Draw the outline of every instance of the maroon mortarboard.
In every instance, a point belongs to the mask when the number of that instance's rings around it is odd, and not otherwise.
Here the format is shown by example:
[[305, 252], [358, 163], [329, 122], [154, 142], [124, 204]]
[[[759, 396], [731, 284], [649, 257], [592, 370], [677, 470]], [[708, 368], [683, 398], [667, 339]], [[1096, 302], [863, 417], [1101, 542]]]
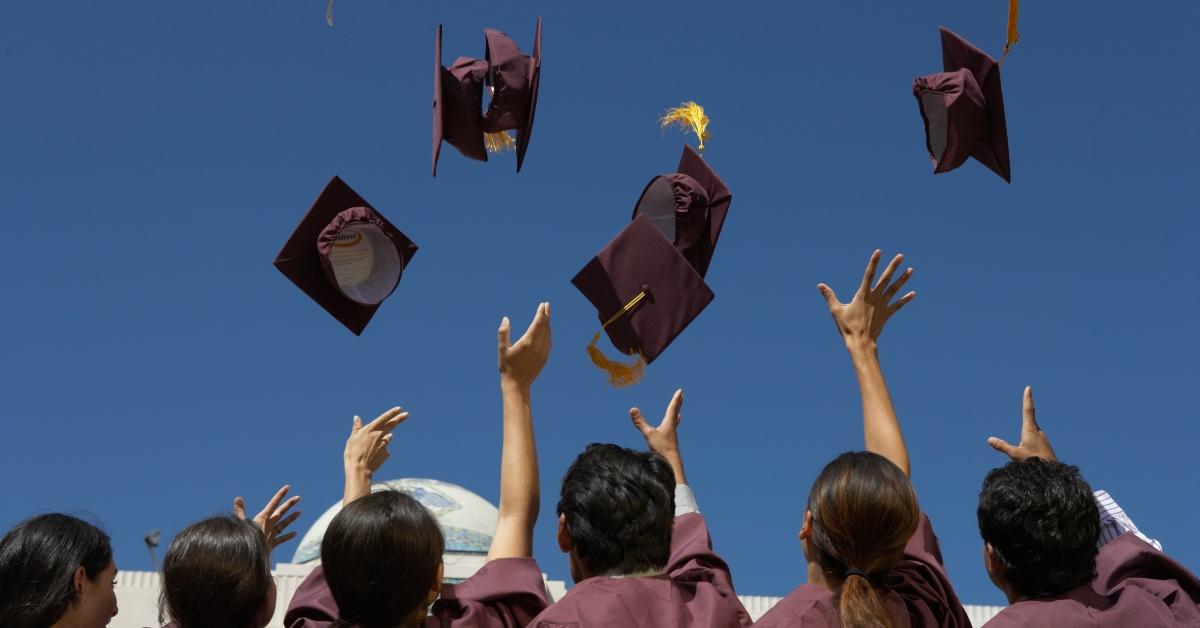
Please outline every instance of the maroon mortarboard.
[[649, 365], [700, 313], [714, 297], [702, 278], [675, 247], [646, 216], [640, 215], [616, 236], [573, 278], [572, 282], [596, 308], [604, 329], [616, 348], [623, 353], [640, 357], [638, 363], [632, 366], [600, 360], [594, 338], [589, 350], [597, 364], [608, 371], [613, 385], [628, 385], [640, 380], [642, 362]]
[[517, 173], [521, 169], [532, 129], [540, 81], [541, 49], [541, 18], [537, 17], [532, 55], [525, 55], [507, 34], [493, 29], [485, 29], [485, 58], [488, 63], [488, 83], [493, 89], [492, 98], [483, 120], [485, 133], [502, 133], [509, 130], [516, 130]]
[[[487, 153], [514, 147], [517, 154], [517, 173], [521, 170], [531, 134], [540, 82], [541, 47], [541, 17], [537, 20], [532, 55], [525, 55], [507, 34], [493, 29], [485, 29], [485, 51], [483, 59], [461, 57], [448, 69], [441, 65], [441, 41], [442, 29], [439, 24], [435, 39], [435, 65], [433, 129], [433, 173], [435, 177], [442, 139], [451, 142], [464, 156], [487, 162]], [[489, 85], [491, 97], [486, 113], [482, 112], [483, 85]], [[514, 130], [518, 133], [515, 142], [506, 132]]]
[[324, 189], [277, 255], [274, 265], [297, 286], [356, 335], [361, 334], [383, 300], [392, 293], [418, 247], [336, 175]]
[[483, 86], [487, 72], [487, 64], [485, 60], [459, 57], [449, 69], [441, 64], [442, 25], [438, 25], [435, 39], [433, 122], [433, 175], [435, 175], [443, 139], [453, 145], [466, 157], [486, 161], [482, 115], [482, 102]]
[[639, 382], [645, 364], [651, 363], [703, 310], [715, 296], [703, 280], [732, 198], [727, 187], [696, 152], [686, 145], [678, 172], [656, 176], [647, 185], [635, 206], [633, 220], [571, 280], [596, 308], [603, 328], [618, 351], [639, 358], [633, 365], [609, 361], [595, 345], [599, 332], [587, 349], [594, 363], [608, 372], [610, 383], [619, 386]]
[[937, 173], [947, 172], [961, 165], [969, 157], [973, 157], [1011, 183], [1008, 142], [999, 67], [994, 59], [948, 29], [940, 28], [944, 72], [914, 78], [913, 89], [925, 126], [927, 147]]
[[665, 174], [654, 177], [645, 188], [634, 208], [633, 215], [645, 214], [688, 260], [701, 277], [705, 277], [732, 198], [730, 191], [717, 174], [691, 146], [685, 144], [676, 173]]

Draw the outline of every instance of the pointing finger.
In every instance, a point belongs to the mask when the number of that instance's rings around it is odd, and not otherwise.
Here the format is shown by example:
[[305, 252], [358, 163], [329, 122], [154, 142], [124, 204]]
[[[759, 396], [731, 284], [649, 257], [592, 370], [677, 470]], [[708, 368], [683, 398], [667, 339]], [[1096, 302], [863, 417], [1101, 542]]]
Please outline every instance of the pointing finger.
[[1023, 430], [1028, 430], [1035, 433], [1040, 430], [1036, 420], [1035, 411], [1031, 386], [1026, 386], [1024, 390], [1022, 407], [1023, 421]]

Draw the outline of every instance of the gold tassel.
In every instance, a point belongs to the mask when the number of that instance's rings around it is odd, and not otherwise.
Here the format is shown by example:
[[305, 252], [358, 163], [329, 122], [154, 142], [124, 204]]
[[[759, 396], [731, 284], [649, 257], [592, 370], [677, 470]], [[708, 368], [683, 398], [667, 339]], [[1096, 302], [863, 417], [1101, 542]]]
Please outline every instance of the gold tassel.
[[1000, 61], [1000, 63], [1003, 63], [1011, 48], [1015, 44], [1019, 41], [1018, 21], [1019, 5], [1019, 0], [1009, 0], [1009, 6], [1007, 28], [1007, 36]]
[[623, 387], [635, 384], [642, 380], [646, 363], [640, 351], [636, 352], [637, 360], [633, 363], [624, 363], [611, 360], [596, 346], [602, 332], [597, 332], [588, 346], [587, 351], [592, 362], [598, 367], [607, 372], [609, 383], [614, 387]]
[[[640, 350], [634, 350], [638, 360], [632, 364], [618, 362], [608, 359], [596, 345], [602, 333], [597, 331], [587, 349], [590, 358], [596, 366], [607, 372], [610, 385], [617, 387], [622, 387], [636, 384], [642, 380], [646, 364], [645, 359]], [[643, 290], [606, 321], [602, 324], [601, 331], [636, 307], [647, 295], [647, 290]]]
[[667, 110], [660, 119], [660, 124], [663, 129], [673, 124], [677, 124], [685, 129], [689, 129], [697, 135], [699, 142], [698, 150], [704, 152], [704, 142], [712, 137], [707, 130], [709, 119], [702, 106], [693, 101], [688, 101], [678, 107]]
[[512, 136], [505, 132], [500, 132], [496, 133], [484, 133], [485, 146], [487, 151], [493, 153], [516, 149], [516, 143]]

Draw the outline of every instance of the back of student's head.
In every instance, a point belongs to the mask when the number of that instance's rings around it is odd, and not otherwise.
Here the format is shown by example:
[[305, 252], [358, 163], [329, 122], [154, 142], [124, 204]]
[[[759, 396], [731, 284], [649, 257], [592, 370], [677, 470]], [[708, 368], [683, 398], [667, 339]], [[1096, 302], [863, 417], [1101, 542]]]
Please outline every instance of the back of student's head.
[[175, 536], [163, 560], [161, 605], [163, 612], [180, 628], [258, 628], [269, 620], [274, 608], [274, 585], [270, 569], [270, 551], [263, 533], [251, 523], [233, 516], [217, 516], [202, 520], [186, 528]]
[[1077, 467], [1035, 457], [1009, 463], [988, 473], [984, 481], [977, 512], [981, 536], [992, 548], [1004, 569], [1003, 577], [1016, 592], [1028, 597], [1044, 597], [1058, 594], [1090, 581], [1094, 576], [1098, 540], [1100, 535], [1099, 514], [1089, 485], [1082, 477]]
[[669, 558], [674, 512], [674, 475], [668, 463], [658, 454], [633, 450], [609, 444], [591, 444], [575, 460], [564, 475], [557, 511], [564, 516], [575, 553], [593, 574], [644, 572], [663, 569]]
[[321, 558], [325, 578], [339, 610], [340, 625], [353, 625], [365, 628], [389, 628], [409, 625], [415, 618], [424, 618], [426, 601], [437, 582], [444, 546], [443, 536], [434, 517], [417, 500], [399, 491], [379, 491], [357, 499], [346, 505], [334, 518], [327, 529], [321, 545]]
[[7, 628], [43, 628], [57, 622], [80, 596], [75, 584], [75, 574], [82, 567], [88, 580], [96, 580], [113, 559], [109, 537], [96, 526], [69, 515], [54, 513], [35, 516], [22, 522], [10, 530], [0, 542], [0, 626]]
[[920, 519], [920, 509], [908, 475], [886, 458], [871, 452], [846, 452], [827, 464], [811, 488], [808, 504], [812, 517], [810, 542], [817, 562], [829, 581], [842, 581], [838, 594], [838, 610], [842, 625], [848, 628], [893, 625], [877, 588], [879, 581], [887, 570], [899, 562], [908, 540], [916, 530]]

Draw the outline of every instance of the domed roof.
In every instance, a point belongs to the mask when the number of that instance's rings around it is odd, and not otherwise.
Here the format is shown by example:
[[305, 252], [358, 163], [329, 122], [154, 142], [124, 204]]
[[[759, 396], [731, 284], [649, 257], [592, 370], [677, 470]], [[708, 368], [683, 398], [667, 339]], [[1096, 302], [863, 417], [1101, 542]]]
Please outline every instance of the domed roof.
[[[488, 501], [469, 490], [455, 484], [431, 479], [405, 478], [373, 484], [372, 492], [384, 490], [399, 490], [415, 498], [433, 514], [443, 532], [446, 553], [486, 554], [490, 546], [498, 520], [498, 509]], [[342, 506], [341, 500], [324, 512], [302, 537], [293, 558], [292, 563], [304, 563], [319, 559], [320, 547], [325, 531]]]

